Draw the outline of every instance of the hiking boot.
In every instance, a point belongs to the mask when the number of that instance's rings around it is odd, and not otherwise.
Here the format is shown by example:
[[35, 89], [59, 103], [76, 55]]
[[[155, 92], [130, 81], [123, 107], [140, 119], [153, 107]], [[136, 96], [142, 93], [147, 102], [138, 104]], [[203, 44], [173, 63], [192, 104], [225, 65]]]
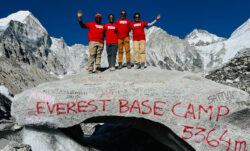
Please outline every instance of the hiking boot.
[[129, 62], [127, 62], [127, 68], [130, 69], [131, 69], [131, 63]]
[[122, 63], [119, 63], [118, 68], [118, 69], [122, 69]]
[[139, 69], [140, 68], [140, 64], [138, 63], [135, 64], [135, 69]]
[[145, 63], [141, 63], [141, 68], [142, 70], [145, 69]]
[[97, 73], [97, 74], [101, 72], [101, 71], [97, 69], [96, 71], [95, 69], [95, 73]]
[[95, 73], [100, 73], [101, 72], [99, 68], [96, 68]]
[[115, 71], [115, 67], [111, 67], [110, 70], [111, 71]]
[[94, 71], [90, 70], [89, 69], [88, 74], [92, 74], [93, 72]]

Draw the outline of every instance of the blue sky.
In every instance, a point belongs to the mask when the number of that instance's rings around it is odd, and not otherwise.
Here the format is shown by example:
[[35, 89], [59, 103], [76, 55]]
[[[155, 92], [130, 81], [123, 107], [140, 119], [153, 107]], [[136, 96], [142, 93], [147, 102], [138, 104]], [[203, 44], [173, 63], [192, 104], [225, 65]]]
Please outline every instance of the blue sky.
[[58, 38], [63, 37], [69, 46], [76, 43], [87, 44], [87, 29], [81, 29], [77, 21], [77, 17], [76, 15], [78, 10], [82, 10], [83, 14], [83, 21], [87, 22], [94, 21], [94, 17], [96, 13], [101, 13], [103, 17], [102, 23], [108, 23], [107, 16], [110, 13], [114, 13], [117, 20], [119, 17], [120, 11], [124, 9], [127, 10], [127, 18], [133, 21], [132, 15], [136, 12], [141, 13], [141, 20], [149, 22], [153, 21], [156, 18], [157, 14], [161, 14], [161, 19], [155, 25], [162, 28], [170, 34], [183, 38], [195, 28], [200, 29], [204, 29], [219, 36], [228, 38], [233, 31], [247, 20], [250, 16], [250, 0], [208, 0], [204, 1], [200, 0], [154, 0], [152, 1], [142, 0], [77, 0], [12, 0], [5, 0], [1, 2], [0, 9], [0, 18], [5, 17], [11, 13], [21, 10], [29, 10], [36, 16], [51, 36]]

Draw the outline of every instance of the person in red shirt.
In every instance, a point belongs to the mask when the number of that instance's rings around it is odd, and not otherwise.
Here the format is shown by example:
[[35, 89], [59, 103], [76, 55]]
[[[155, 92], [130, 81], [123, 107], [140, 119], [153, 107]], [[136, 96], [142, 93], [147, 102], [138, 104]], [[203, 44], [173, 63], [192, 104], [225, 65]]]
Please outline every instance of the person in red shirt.
[[140, 15], [139, 13], [135, 13], [134, 16], [134, 22], [132, 22], [130, 26], [133, 31], [133, 44], [134, 52], [135, 68], [138, 69], [141, 67], [141, 69], [145, 69], [146, 55], [145, 51], [146, 41], [144, 28], [150, 26], [151, 26], [156, 23], [156, 21], [160, 19], [160, 15], [158, 15], [156, 19], [151, 23], [147, 23], [147, 22], [140, 21]]
[[101, 57], [104, 45], [104, 26], [105, 25], [101, 24], [101, 18], [102, 20], [101, 14], [96, 14], [95, 18], [95, 22], [93, 22], [83, 23], [81, 18], [82, 16], [82, 12], [80, 11], [78, 11], [78, 21], [81, 27], [84, 28], [89, 28], [88, 33], [89, 51], [89, 55], [90, 53], [89, 59], [89, 63], [88, 61], [89, 66], [88, 67], [89, 73], [93, 73], [94, 63], [95, 61], [95, 72], [98, 73], [100, 72], [100, 69]]
[[116, 58], [118, 46], [117, 31], [117, 26], [114, 22], [115, 18], [113, 14], [110, 14], [108, 15], [109, 23], [105, 24], [106, 41], [106, 49], [108, 57], [108, 60], [110, 71], [114, 71], [115, 70]]
[[130, 44], [129, 33], [131, 29], [130, 30], [130, 25], [131, 21], [127, 19], [126, 18], [126, 12], [127, 11], [123, 10], [121, 12], [121, 18], [116, 21], [117, 26], [118, 30], [118, 47], [119, 51], [118, 58], [118, 62], [119, 64], [118, 69], [120, 69], [122, 68], [123, 56], [123, 47], [125, 47], [126, 54], [127, 68], [130, 69], [131, 69], [130, 56]]

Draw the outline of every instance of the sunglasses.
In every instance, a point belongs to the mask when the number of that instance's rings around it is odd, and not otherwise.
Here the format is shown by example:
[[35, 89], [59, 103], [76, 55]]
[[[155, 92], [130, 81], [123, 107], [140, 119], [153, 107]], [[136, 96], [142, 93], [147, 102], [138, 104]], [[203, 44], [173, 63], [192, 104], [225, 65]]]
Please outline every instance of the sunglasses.
[[137, 16], [137, 17], [134, 18], [141, 18]]

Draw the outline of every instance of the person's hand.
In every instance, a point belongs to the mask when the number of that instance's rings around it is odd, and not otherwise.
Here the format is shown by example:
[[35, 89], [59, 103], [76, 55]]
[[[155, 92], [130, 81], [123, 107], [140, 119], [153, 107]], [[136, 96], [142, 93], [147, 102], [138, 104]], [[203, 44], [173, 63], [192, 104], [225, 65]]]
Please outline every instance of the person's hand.
[[77, 14], [77, 15], [79, 18], [82, 17], [82, 11], [80, 9]]
[[157, 19], [158, 21], [160, 18], [160, 14], [158, 14]]

